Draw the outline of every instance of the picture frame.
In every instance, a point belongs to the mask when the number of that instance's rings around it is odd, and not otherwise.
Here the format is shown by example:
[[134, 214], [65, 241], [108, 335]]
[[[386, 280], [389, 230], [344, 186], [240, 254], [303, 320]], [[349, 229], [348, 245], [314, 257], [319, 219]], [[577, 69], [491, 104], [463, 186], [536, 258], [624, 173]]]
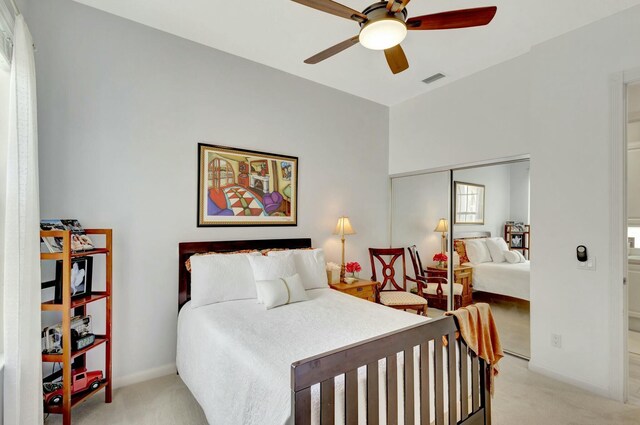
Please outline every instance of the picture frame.
[[520, 234], [512, 234], [510, 241], [510, 248], [523, 248], [524, 239], [524, 235]]
[[298, 182], [298, 157], [209, 144], [198, 143], [198, 185], [197, 208], [197, 227], [246, 226], [297, 226]]
[[[86, 257], [71, 258], [71, 298], [74, 299], [86, 296], [91, 295], [92, 291], [92, 279], [93, 257], [88, 256]], [[56, 273], [54, 299], [56, 303], [62, 303], [63, 273], [63, 260], [58, 260], [56, 263]]]
[[485, 203], [485, 185], [458, 181], [454, 181], [454, 224], [484, 225]]

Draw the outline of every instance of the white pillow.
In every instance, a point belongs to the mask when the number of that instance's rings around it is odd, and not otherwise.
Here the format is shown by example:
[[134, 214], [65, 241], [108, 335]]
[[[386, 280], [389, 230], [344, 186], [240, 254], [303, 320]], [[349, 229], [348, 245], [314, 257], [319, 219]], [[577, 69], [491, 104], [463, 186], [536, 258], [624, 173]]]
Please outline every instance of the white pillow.
[[521, 262], [520, 258], [517, 251], [506, 251], [502, 253], [508, 263], [513, 264]]
[[241, 299], [249, 299], [257, 297], [253, 271], [247, 254], [213, 254], [211, 255], [195, 255], [191, 257], [191, 301], [194, 308], [209, 304]]
[[471, 240], [466, 240], [465, 242], [467, 255], [471, 263], [477, 264], [487, 262], [491, 262], [492, 260], [490, 253], [487, 246], [486, 239], [475, 239]]
[[[290, 277], [296, 274], [295, 262], [292, 253], [287, 252], [288, 255], [272, 256], [271, 257], [265, 256], [250, 257], [249, 259], [253, 272], [255, 281], [264, 281], [277, 280]], [[261, 292], [261, 286], [256, 286], [257, 296], [258, 303], [264, 303], [264, 298]]]
[[286, 278], [281, 278], [277, 279], [256, 281], [256, 288], [258, 293], [262, 294], [263, 302], [267, 310], [276, 307], [297, 302], [309, 300], [299, 274], [294, 275]]
[[255, 281], [264, 280], [272, 280], [291, 276], [297, 273], [293, 255], [290, 251], [284, 255], [276, 256], [258, 256], [248, 257], [254, 274]]
[[520, 260], [520, 262], [527, 262], [527, 260], [524, 256], [522, 252], [518, 251], [515, 251], [518, 256], [519, 256]]
[[328, 287], [328, 281], [326, 271], [326, 263], [323, 249], [314, 249], [311, 250], [270, 251], [267, 256], [275, 256], [288, 255], [292, 254], [294, 259], [296, 270], [302, 280], [303, 285], [307, 289], [324, 288]]
[[496, 238], [491, 238], [486, 240], [486, 244], [489, 251], [491, 257], [494, 263], [498, 263], [506, 261], [503, 253], [509, 250], [507, 243], [504, 239], [499, 237], [494, 237]]

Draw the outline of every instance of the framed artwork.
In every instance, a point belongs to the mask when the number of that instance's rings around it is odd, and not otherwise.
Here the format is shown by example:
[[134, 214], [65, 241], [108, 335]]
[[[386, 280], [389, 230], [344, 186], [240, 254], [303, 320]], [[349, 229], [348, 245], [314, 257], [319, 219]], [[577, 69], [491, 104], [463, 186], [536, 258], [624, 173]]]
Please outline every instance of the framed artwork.
[[199, 143], [198, 148], [198, 188], [197, 227], [226, 226], [297, 226], [297, 203], [298, 157]]
[[510, 245], [511, 248], [523, 248], [523, 235], [517, 235], [517, 234], [511, 236]]
[[[72, 258], [71, 273], [71, 298], [83, 297], [91, 294], [92, 286], [92, 275], [93, 257], [79, 257], [77, 258]], [[56, 303], [62, 303], [63, 261], [59, 259], [56, 263], [55, 293], [54, 295]]]
[[461, 182], [454, 182], [455, 192], [454, 202], [455, 204], [455, 220], [454, 224], [469, 224], [484, 225], [485, 186], [477, 184]]

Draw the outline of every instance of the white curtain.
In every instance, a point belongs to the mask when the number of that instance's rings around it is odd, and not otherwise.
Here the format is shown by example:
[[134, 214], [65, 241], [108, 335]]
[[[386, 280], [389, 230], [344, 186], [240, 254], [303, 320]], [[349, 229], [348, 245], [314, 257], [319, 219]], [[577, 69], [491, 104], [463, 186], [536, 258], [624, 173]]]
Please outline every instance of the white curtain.
[[6, 211], [4, 227], [4, 338], [5, 360], [4, 400], [4, 425], [24, 425], [39, 424], [43, 423], [40, 342], [40, 258], [39, 223], [38, 163], [35, 68], [32, 38], [22, 16], [18, 16], [15, 21], [13, 54], [12, 58], [10, 84], [9, 133], [7, 154], [6, 193]]

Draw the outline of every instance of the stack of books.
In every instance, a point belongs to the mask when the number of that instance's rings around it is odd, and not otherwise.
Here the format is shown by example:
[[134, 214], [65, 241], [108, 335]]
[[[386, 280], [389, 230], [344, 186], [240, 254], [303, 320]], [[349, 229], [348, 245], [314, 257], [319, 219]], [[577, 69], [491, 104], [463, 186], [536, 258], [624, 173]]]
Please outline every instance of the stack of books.
[[[42, 220], [40, 226], [42, 230], [71, 230], [71, 251], [76, 252], [89, 251], [95, 249], [94, 244], [85, 232], [78, 220], [72, 219], [55, 219], [51, 220]], [[44, 237], [42, 240], [50, 253], [58, 253], [63, 252], [63, 237]]]

